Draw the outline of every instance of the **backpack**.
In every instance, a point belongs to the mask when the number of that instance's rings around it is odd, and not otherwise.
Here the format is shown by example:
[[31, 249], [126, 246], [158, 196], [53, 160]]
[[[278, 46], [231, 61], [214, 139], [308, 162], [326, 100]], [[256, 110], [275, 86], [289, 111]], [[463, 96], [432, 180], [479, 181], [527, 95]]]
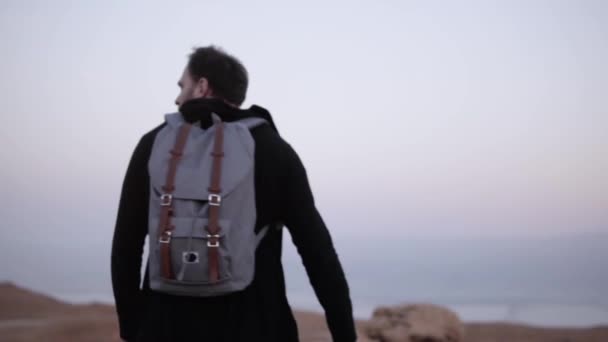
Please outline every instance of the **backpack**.
[[267, 122], [260, 118], [247, 118], [232, 122], [222, 122], [217, 114], [212, 114], [214, 124], [206, 130], [185, 122], [180, 112], [165, 115], [166, 124], [156, 135], [148, 164], [150, 179], [150, 192], [148, 230], [149, 238], [149, 281], [151, 290], [177, 295], [206, 297], [221, 295], [241, 290], [248, 286], [254, 278], [256, 249], [269, 227], [264, 227], [259, 233], [255, 233], [256, 211], [254, 181], [254, 142], [249, 129]]

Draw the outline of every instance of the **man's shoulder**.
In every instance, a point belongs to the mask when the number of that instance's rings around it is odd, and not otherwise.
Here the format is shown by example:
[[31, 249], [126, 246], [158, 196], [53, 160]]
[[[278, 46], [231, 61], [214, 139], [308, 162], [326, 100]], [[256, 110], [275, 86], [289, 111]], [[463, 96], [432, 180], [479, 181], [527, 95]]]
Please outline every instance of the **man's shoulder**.
[[143, 159], [147, 159], [151, 152], [154, 142], [156, 135], [165, 125], [165, 123], [159, 125], [153, 129], [144, 134], [140, 139], [133, 153], [133, 158]]
[[163, 122], [154, 128], [144, 134], [141, 139], [142, 141], [147, 140], [154, 140], [154, 139], [156, 135], [166, 124], [166, 122]]
[[[251, 129], [251, 134], [255, 142], [256, 148], [256, 155], [262, 159], [270, 159], [275, 161], [273, 162], [289, 162], [290, 160], [297, 159], [297, 154], [290, 144], [277, 132], [271, 124], [266, 123]], [[166, 126], [165, 121], [143, 135], [140, 140], [138, 146], [140, 151], [147, 155], [151, 150], [155, 140], [156, 136], [161, 129]]]
[[302, 168], [303, 166], [300, 157], [292, 145], [281, 136], [269, 125], [262, 125], [252, 130], [252, 135], [255, 141], [256, 146], [255, 150], [256, 156], [256, 163], [258, 167], [265, 168], [269, 167], [275, 171], [271, 172], [286, 172], [295, 168]]
[[253, 138], [256, 144], [256, 153], [260, 153], [274, 156], [275, 158], [284, 156], [287, 154], [295, 153], [289, 143], [281, 136], [274, 129], [270, 124], [263, 124], [252, 129], [251, 132]]

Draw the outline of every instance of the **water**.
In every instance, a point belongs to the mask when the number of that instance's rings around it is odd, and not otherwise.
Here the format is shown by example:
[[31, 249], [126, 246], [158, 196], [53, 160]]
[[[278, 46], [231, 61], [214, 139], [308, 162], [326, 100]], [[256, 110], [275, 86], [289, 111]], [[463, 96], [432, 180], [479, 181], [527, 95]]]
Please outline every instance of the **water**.
[[[608, 324], [608, 240], [605, 235], [588, 237], [582, 236], [559, 238], [519, 239], [473, 239], [447, 240], [402, 239], [390, 241], [372, 241], [366, 244], [354, 242], [338, 246], [343, 267], [347, 277], [355, 316], [362, 319], [369, 319], [377, 306], [416, 303], [431, 303], [444, 306], [456, 312], [462, 320], [469, 322], [508, 322], [544, 326], [584, 327]], [[284, 263], [290, 303], [295, 307], [322, 312], [312, 291], [299, 257], [289, 243], [285, 243]]]
[[[458, 314], [461, 320], [468, 322], [508, 322], [550, 327], [586, 327], [604, 325], [608, 325], [608, 308], [596, 305], [523, 304], [510, 305], [469, 303], [464, 304], [436, 303], [448, 308]], [[114, 300], [111, 293], [96, 293], [64, 294], [59, 293], [52, 296], [58, 299], [71, 303], [80, 304], [95, 302], [113, 304]], [[323, 309], [312, 292], [288, 292], [288, 298], [291, 306], [296, 309], [312, 311], [322, 313]], [[397, 300], [393, 302], [376, 303], [352, 297], [354, 316], [359, 319], [369, 319], [372, 315], [374, 308], [383, 305], [389, 306], [407, 302]]]
[[[499, 321], [545, 326], [561, 326], [582, 327], [608, 324], [608, 237], [602, 236], [553, 239], [526, 239], [416, 240], [412, 239], [368, 241], [364, 243], [337, 239], [337, 248], [349, 285], [355, 316], [362, 319], [369, 319], [377, 306], [413, 303], [433, 303], [453, 309], [464, 321], [492, 322]], [[90, 253], [85, 267], [69, 254], [50, 253], [45, 262], [62, 267], [38, 268], [33, 273], [26, 268], [5, 267], [4, 279], [72, 303], [100, 302], [113, 303], [109, 271], [109, 255]], [[293, 308], [322, 312], [300, 259], [286, 233], [283, 260], [289, 300]], [[37, 265], [38, 260], [25, 260], [24, 264]]]

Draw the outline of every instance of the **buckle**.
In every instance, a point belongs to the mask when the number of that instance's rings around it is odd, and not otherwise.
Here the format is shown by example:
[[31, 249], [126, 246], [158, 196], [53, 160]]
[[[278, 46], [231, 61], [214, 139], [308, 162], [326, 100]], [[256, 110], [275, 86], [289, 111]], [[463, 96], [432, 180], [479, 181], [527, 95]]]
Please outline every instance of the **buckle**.
[[163, 206], [170, 206], [172, 202], [172, 195], [170, 194], [162, 194], [160, 197], [160, 205]]
[[159, 243], [165, 243], [163, 244], [170, 243], [172, 232], [170, 231], [165, 231], [161, 236], [159, 239]]
[[219, 247], [220, 244], [219, 241], [220, 236], [217, 234], [207, 234], [207, 238], [212, 239], [210, 238], [215, 238], [218, 240], [214, 243], [210, 242], [212, 241], [207, 241], [207, 247], [215, 248]]
[[212, 206], [220, 206], [222, 198], [221, 195], [217, 194], [209, 194], [208, 199], [209, 205]]

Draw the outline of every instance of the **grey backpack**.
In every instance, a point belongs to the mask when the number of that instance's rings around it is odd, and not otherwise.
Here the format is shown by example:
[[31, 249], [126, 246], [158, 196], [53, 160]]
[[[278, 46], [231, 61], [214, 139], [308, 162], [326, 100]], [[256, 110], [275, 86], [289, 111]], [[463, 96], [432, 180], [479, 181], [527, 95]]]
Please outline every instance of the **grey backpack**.
[[166, 114], [166, 124], [156, 135], [148, 165], [150, 178], [149, 227], [149, 276], [151, 289], [176, 295], [195, 296], [215, 296], [242, 290], [252, 282], [254, 275], [256, 249], [269, 227], [266, 227], [256, 234], [254, 229], [256, 221], [256, 210], [254, 186], [254, 141], [250, 133], [250, 129], [267, 121], [259, 118], [248, 118], [233, 122], [222, 122], [217, 115], [213, 114], [214, 125], [205, 130], [185, 122], [180, 113]]

